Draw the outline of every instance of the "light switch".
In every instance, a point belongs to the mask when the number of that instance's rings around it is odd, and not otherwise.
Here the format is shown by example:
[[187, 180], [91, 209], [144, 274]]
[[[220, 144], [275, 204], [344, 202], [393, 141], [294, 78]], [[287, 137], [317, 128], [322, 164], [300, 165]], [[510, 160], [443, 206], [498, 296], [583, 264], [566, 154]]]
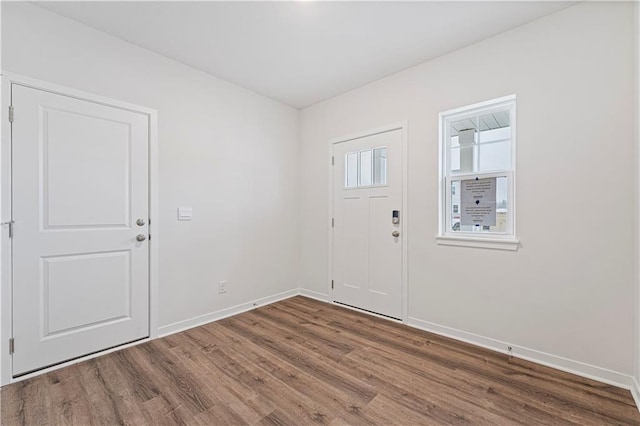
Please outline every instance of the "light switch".
[[190, 207], [179, 207], [178, 210], [178, 220], [183, 221], [187, 221], [192, 220], [192, 208]]

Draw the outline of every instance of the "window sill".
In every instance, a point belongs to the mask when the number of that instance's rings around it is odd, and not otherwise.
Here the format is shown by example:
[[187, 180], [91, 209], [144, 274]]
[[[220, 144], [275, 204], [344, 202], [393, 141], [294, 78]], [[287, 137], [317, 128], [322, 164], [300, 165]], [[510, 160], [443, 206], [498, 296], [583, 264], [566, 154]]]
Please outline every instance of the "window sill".
[[437, 243], [441, 245], [457, 246], [492, 249], [513, 251], [517, 251], [519, 246], [519, 240], [515, 239], [505, 239], [481, 237], [440, 235], [436, 237]]

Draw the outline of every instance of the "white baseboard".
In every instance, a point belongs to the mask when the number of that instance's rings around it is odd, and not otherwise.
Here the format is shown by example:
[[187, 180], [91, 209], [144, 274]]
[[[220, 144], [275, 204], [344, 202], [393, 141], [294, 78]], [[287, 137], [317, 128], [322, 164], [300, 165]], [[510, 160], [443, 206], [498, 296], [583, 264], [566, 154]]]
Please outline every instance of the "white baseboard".
[[[634, 379], [629, 375], [577, 361], [520, 346], [490, 338], [410, 317], [407, 325], [440, 335], [458, 340], [499, 352], [507, 354], [507, 346], [512, 348], [512, 356], [570, 373], [622, 388], [631, 390], [633, 395]], [[640, 410], [640, 398], [640, 393], [634, 397]]]
[[299, 289], [293, 289], [275, 295], [253, 300], [248, 302], [220, 310], [212, 312], [188, 319], [169, 324], [158, 328], [158, 337], [162, 337], [189, 329], [244, 312], [260, 306], [266, 305], [298, 295], [300, 293]]
[[[519, 358], [622, 388], [629, 389], [640, 412], [640, 382], [632, 376], [581, 362], [523, 347], [505, 342], [414, 318], [410, 316], [406, 324], [409, 326], [506, 354], [508, 345], [512, 348], [511, 355]], [[160, 327], [158, 331], [158, 338], [179, 332], [231, 316], [262, 306], [299, 295], [311, 298], [328, 303], [332, 303], [329, 295], [305, 289], [300, 288], [279, 293], [275, 295], [262, 298]], [[11, 381], [18, 381], [35, 376], [117, 350], [142, 343], [151, 339], [144, 340], [125, 345], [64, 363]]]
[[640, 412], [640, 384], [637, 378], [633, 377], [635, 378], [632, 378], [632, 385], [630, 390], [635, 402], [638, 409]]
[[299, 295], [318, 300], [324, 302], [330, 303], [331, 301], [330, 296], [326, 294], [317, 292], [301, 288], [299, 290]]

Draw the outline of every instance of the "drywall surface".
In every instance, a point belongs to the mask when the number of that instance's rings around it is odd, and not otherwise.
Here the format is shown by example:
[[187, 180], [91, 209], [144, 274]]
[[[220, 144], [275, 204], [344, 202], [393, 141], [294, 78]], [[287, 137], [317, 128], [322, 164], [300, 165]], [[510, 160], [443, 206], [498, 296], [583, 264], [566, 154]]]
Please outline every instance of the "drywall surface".
[[[302, 110], [300, 159], [301, 287], [313, 292], [328, 294], [328, 234], [329, 140], [408, 119], [408, 227], [408, 316], [421, 324], [431, 324], [508, 343], [559, 359], [566, 359], [630, 377], [633, 371], [634, 311], [633, 255], [634, 175], [633, 13], [631, 3], [583, 3], [329, 100]], [[517, 252], [438, 245], [438, 112], [512, 94], [517, 94], [517, 235], [522, 245]]]
[[[634, 113], [635, 125], [635, 158], [636, 166], [634, 170], [634, 181], [636, 185], [635, 192], [634, 227], [635, 240], [634, 251], [634, 273], [635, 293], [634, 297], [635, 307], [634, 328], [635, 326], [634, 358], [635, 397], [640, 398], [640, 4], [634, 1], [634, 60], [634, 69], [635, 83], [634, 87], [635, 99], [635, 109]], [[636, 401], [640, 406], [640, 400]]]
[[[297, 205], [298, 111], [294, 109], [37, 7], [26, 3], [2, 2], [2, 60], [5, 70], [156, 109], [159, 117], [160, 289], [160, 326], [165, 326], [261, 298], [297, 288]], [[177, 222], [178, 206], [193, 207], [193, 221]], [[218, 283], [227, 280], [227, 294], [218, 294]]]

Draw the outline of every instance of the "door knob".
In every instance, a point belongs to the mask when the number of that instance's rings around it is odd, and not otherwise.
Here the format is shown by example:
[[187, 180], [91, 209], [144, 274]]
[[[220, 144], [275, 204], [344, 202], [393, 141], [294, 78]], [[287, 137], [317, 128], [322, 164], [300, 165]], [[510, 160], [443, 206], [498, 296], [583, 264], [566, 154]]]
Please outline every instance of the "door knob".
[[395, 238], [399, 237], [400, 234], [399, 231], [393, 231], [392, 234], [393, 237]]
[[145, 241], [147, 237], [145, 237], [147, 236], [143, 234], [139, 234], [136, 236], [136, 240], [140, 242]]
[[145, 224], [145, 219], [141, 218], [138, 218], [136, 222], [137, 225], [140, 226], [144, 226]]

